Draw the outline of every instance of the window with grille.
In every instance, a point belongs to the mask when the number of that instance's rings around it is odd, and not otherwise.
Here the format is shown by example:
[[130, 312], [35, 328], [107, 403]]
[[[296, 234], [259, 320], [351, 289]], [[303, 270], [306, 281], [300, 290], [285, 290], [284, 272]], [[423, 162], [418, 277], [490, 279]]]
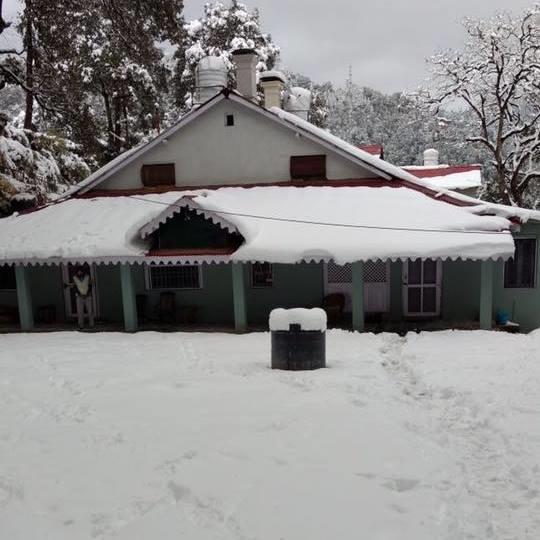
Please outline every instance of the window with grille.
[[333, 262], [329, 262], [327, 266], [327, 283], [352, 283], [352, 268], [350, 264], [340, 265]]
[[175, 166], [174, 162], [169, 164], [146, 164], [142, 166], [141, 173], [141, 179], [144, 186], [151, 187], [163, 185], [175, 185]]
[[257, 288], [272, 287], [273, 283], [273, 269], [271, 264], [267, 263], [255, 263], [251, 265], [251, 277], [252, 287]]
[[388, 281], [387, 270], [387, 263], [382, 261], [367, 261], [364, 265], [364, 283], [385, 283]]
[[173, 266], [152, 266], [148, 268], [148, 288], [161, 290], [166, 289], [202, 289], [201, 268], [199, 265], [175, 265]]
[[16, 285], [15, 270], [13, 266], [0, 266], [0, 290], [16, 290]]
[[536, 260], [536, 239], [530, 238], [514, 239], [515, 243], [515, 253], [513, 258], [508, 260], [505, 264], [505, 288], [535, 288]]

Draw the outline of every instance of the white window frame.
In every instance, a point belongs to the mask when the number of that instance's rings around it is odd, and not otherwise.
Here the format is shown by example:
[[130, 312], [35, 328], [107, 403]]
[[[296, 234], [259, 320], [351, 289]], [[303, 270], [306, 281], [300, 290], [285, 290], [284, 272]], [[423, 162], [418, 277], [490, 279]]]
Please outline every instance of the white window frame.
[[[443, 269], [442, 261], [438, 259], [432, 259], [436, 264], [436, 282], [433, 284], [424, 284], [424, 264], [427, 259], [421, 259], [422, 263], [421, 270], [421, 282], [417, 284], [409, 284], [409, 263], [410, 259], [403, 261], [402, 270], [402, 303], [404, 315], [411, 318], [429, 318], [441, 316]], [[411, 312], [409, 308], [408, 293], [409, 288], [416, 288], [421, 290], [420, 306], [423, 308], [423, 299], [424, 289], [429, 288], [434, 288], [436, 296], [436, 310], [433, 312]]]
[[274, 284], [274, 265], [271, 263], [259, 263], [262, 264], [269, 264], [272, 278], [271, 284], [267, 285], [261, 285], [255, 284], [254, 279], [254, 266], [253, 262], [250, 266], [250, 280], [251, 288], [256, 289], [269, 289], [273, 288]]
[[[176, 291], [199, 290], [203, 289], [204, 285], [203, 281], [202, 264], [177, 264], [157, 265], [159, 264], [150, 265], [146, 264], [145, 267], [145, 284], [146, 290], [151, 291]], [[198, 271], [199, 287], [174, 287], [156, 288], [152, 286], [151, 272], [152, 268], [166, 269], [167, 268], [174, 268], [177, 267], [197, 267]]]
[[527, 236], [515, 236], [513, 241], [520, 240], [535, 240], [534, 272], [533, 277], [533, 285], [530, 287], [506, 287], [506, 262], [505, 260], [503, 275], [503, 289], [507, 291], [529, 291], [537, 288], [538, 266], [538, 253], [539, 245], [538, 238], [532, 234]]

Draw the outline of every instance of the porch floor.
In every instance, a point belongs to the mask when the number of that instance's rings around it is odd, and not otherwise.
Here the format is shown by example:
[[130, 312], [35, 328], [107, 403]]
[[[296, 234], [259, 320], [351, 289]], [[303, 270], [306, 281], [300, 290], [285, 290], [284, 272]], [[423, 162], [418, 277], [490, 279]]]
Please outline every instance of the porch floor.
[[[467, 321], [451, 322], [439, 320], [410, 320], [392, 321], [388, 320], [376, 321], [367, 320], [365, 326], [365, 332], [372, 333], [393, 333], [404, 335], [410, 332], [435, 331], [451, 329], [456, 330], [476, 330], [480, 327], [478, 321]], [[234, 325], [166, 323], [154, 321], [138, 324], [138, 331], [157, 332], [165, 333], [182, 331], [187, 332], [209, 332], [236, 333]], [[77, 324], [73, 322], [58, 322], [48, 324], [36, 323], [33, 333], [41, 333], [77, 330]], [[94, 329], [84, 328], [84, 332], [123, 332], [124, 328], [122, 323], [102, 322], [98, 321]], [[352, 330], [351, 320], [344, 319], [340, 321], [329, 322], [328, 329]], [[20, 333], [19, 324], [0, 324], [0, 334]], [[268, 331], [268, 324], [249, 324], [247, 332], [263, 332]]]

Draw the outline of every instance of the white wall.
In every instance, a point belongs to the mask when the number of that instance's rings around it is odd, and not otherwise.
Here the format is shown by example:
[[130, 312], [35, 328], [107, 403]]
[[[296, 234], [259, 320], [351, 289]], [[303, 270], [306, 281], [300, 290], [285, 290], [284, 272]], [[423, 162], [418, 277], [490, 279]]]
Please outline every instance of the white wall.
[[[229, 100], [225, 99], [207, 112], [197, 118], [170, 138], [167, 144], [160, 144], [101, 184], [96, 189], [126, 189], [142, 187], [140, 171], [143, 164], [162, 163], [175, 163], [176, 173], [176, 184], [182, 186], [273, 182], [290, 180], [290, 155], [327, 154], [327, 175], [329, 179], [373, 178], [374, 174], [354, 164], [325, 148], [301, 136], [297, 136], [293, 131]], [[234, 114], [236, 124], [232, 127], [225, 127], [225, 114]]]

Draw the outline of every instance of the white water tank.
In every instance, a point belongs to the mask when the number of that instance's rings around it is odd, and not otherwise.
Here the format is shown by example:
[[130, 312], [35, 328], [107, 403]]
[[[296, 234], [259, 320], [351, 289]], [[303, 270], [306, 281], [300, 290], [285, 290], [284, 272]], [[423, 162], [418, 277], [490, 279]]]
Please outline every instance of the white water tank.
[[292, 87], [285, 97], [284, 104], [284, 109], [287, 111], [292, 113], [305, 120], [308, 120], [312, 97], [311, 91], [307, 89], [299, 87]]
[[423, 156], [424, 166], [428, 166], [435, 167], [439, 165], [439, 153], [436, 149], [430, 148], [431, 149], [426, 149], [423, 154]]
[[195, 100], [196, 104], [202, 104], [210, 99], [222, 90], [227, 87], [228, 77], [228, 73], [227, 66], [223, 58], [215, 56], [206, 56], [200, 60], [196, 70], [196, 91]]

